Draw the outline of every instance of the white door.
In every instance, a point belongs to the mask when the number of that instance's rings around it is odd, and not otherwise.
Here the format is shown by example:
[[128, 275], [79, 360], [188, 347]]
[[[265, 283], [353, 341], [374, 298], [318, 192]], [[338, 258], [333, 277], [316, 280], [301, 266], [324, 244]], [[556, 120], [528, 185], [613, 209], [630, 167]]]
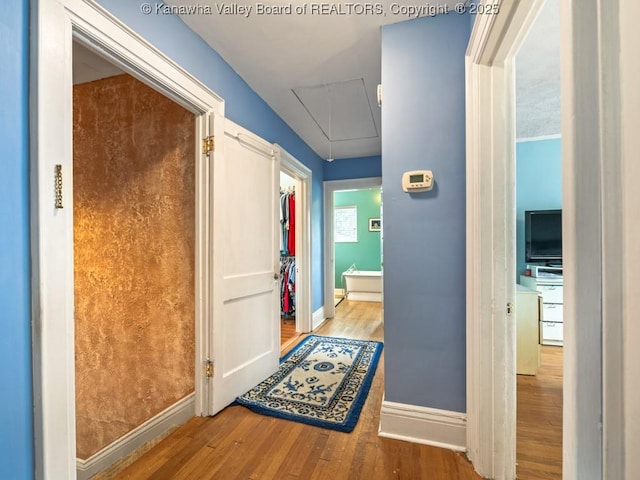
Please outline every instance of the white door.
[[210, 414], [216, 413], [278, 369], [280, 351], [279, 330], [279, 184], [280, 164], [273, 145], [223, 117], [216, 114], [209, 123], [213, 126], [215, 146], [211, 163], [212, 181], [212, 301], [212, 348], [214, 371], [212, 385]]

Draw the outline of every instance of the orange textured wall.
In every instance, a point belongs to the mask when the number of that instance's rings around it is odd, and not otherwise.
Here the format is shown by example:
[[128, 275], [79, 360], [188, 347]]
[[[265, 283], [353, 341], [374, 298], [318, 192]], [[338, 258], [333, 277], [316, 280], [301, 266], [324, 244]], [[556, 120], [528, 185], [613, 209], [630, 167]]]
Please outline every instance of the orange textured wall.
[[127, 74], [74, 86], [74, 241], [77, 456], [84, 460], [194, 390], [194, 342], [195, 128], [194, 115]]

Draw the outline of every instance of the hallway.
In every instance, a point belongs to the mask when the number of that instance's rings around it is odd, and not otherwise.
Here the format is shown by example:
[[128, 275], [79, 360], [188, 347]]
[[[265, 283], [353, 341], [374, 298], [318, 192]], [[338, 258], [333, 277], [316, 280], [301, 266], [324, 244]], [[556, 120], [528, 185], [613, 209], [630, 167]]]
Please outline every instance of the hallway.
[[[196, 417], [169, 435], [119, 474], [105, 472], [94, 478], [143, 479], [192, 479], [196, 480], [217, 479], [223, 480], [240, 479], [296, 479], [367, 480], [400, 479], [480, 479], [464, 455], [444, 449], [379, 437], [378, 432], [380, 409], [383, 394], [384, 350], [372, 386], [356, 428], [349, 434], [319, 428], [256, 414], [240, 406], [230, 406], [214, 417]], [[336, 310], [336, 317], [325, 322], [314, 334], [372, 340], [383, 340], [383, 333], [380, 303], [343, 301]]]

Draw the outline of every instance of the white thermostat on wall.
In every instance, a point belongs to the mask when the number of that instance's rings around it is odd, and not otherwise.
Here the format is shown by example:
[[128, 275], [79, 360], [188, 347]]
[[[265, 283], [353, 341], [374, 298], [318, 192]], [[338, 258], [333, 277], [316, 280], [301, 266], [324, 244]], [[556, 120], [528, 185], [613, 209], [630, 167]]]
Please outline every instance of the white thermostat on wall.
[[418, 170], [414, 171], [403, 172], [402, 180], [402, 188], [404, 192], [421, 192], [431, 190], [433, 187], [433, 175], [431, 170]]

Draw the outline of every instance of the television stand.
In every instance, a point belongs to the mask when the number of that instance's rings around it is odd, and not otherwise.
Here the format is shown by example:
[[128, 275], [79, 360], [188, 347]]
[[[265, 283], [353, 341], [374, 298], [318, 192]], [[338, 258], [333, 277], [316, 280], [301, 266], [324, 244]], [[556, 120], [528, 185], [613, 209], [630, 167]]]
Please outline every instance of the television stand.
[[555, 266], [531, 266], [531, 277], [558, 277], [562, 278], [563, 271], [562, 266], [557, 267]]

